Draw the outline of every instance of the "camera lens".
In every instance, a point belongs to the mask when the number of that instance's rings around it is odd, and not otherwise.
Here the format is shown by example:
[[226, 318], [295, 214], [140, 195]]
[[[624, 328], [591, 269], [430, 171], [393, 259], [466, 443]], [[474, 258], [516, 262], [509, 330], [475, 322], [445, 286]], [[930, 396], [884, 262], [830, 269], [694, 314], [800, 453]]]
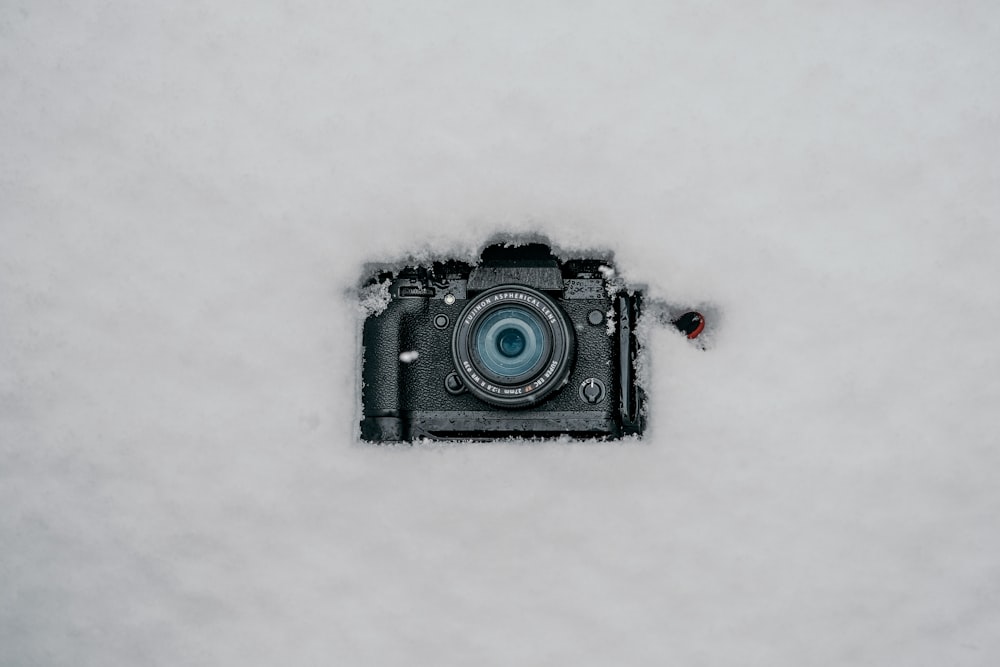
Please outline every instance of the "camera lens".
[[499, 378], [514, 380], [534, 370], [543, 360], [545, 328], [539, 317], [526, 308], [515, 305], [510, 307], [499, 308], [481, 319], [473, 333], [475, 352], [484, 367]]
[[570, 371], [575, 351], [575, 339], [571, 323], [554, 300], [539, 291], [518, 285], [495, 287], [471, 299], [459, 317], [453, 334], [452, 349], [456, 370], [471, 394], [493, 405], [510, 408], [525, 407], [535, 403], [563, 384]]

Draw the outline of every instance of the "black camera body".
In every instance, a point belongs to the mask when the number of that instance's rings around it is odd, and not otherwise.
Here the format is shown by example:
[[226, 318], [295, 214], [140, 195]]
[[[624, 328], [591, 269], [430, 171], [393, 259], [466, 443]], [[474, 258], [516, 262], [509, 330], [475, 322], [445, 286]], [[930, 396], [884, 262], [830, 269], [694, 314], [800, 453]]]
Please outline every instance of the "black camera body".
[[490, 440], [510, 437], [539, 438], [617, 439], [644, 431], [643, 392], [636, 382], [635, 360], [639, 349], [634, 330], [641, 305], [641, 295], [615, 282], [606, 259], [557, 259], [546, 244], [486, 247], [478, 265], [457, 261], [436, 262], [375, 274], [363, 289], [380, 300], [363, 323], [361, 439], [377, 442], [432, 440]]

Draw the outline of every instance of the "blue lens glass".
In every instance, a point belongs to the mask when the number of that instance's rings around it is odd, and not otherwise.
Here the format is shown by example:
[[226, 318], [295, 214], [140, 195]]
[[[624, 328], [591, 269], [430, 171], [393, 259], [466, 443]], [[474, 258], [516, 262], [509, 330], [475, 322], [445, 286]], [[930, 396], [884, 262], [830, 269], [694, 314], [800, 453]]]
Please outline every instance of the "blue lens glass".
[[544, 341], [544, 325], [536, 314], [532, 311], [520, 306], [512, 306], [499, 309], [485, 316], [476, 328], [473, 338], [474, 346], [480, 361], [486, 370], [504, 379], [513, 379], [537, 369], [545, 348]]
[[497, 339], [497, 347], [499, 352], [506, 357], [514, 358], [521, 354], [525, 348], [525, 340], [524, 336], [519, 329], [511, 327], [500, 332]]

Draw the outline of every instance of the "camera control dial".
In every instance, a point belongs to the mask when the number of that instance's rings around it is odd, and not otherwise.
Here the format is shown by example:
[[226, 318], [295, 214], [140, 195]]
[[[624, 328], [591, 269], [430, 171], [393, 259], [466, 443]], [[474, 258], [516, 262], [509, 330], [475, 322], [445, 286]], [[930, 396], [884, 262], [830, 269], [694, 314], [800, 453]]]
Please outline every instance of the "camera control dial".
[[596, 378], [588, 378], [581, 383], [579, 393], [582, 400], [587, 403], [592, 404], [596, 404], [602, 401], [606, 392], [605, 384]]

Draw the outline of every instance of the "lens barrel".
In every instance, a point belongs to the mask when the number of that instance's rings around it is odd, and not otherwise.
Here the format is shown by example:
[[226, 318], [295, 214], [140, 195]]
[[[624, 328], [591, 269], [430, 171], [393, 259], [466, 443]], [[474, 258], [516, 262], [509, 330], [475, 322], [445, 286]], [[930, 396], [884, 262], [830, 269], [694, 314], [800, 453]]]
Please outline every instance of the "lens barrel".
[[499, 407], [518, 408], [533, 405], [563, 384], [570, 371], [575, 355], [575, 337], [571, 323], [555, 301], [541, 292], [521, 285], [508, 285], [490, 289], [471, 299], [459, 317], [452, 339], [452, 351], [457, 372], [471, 393], [486, 402]]

